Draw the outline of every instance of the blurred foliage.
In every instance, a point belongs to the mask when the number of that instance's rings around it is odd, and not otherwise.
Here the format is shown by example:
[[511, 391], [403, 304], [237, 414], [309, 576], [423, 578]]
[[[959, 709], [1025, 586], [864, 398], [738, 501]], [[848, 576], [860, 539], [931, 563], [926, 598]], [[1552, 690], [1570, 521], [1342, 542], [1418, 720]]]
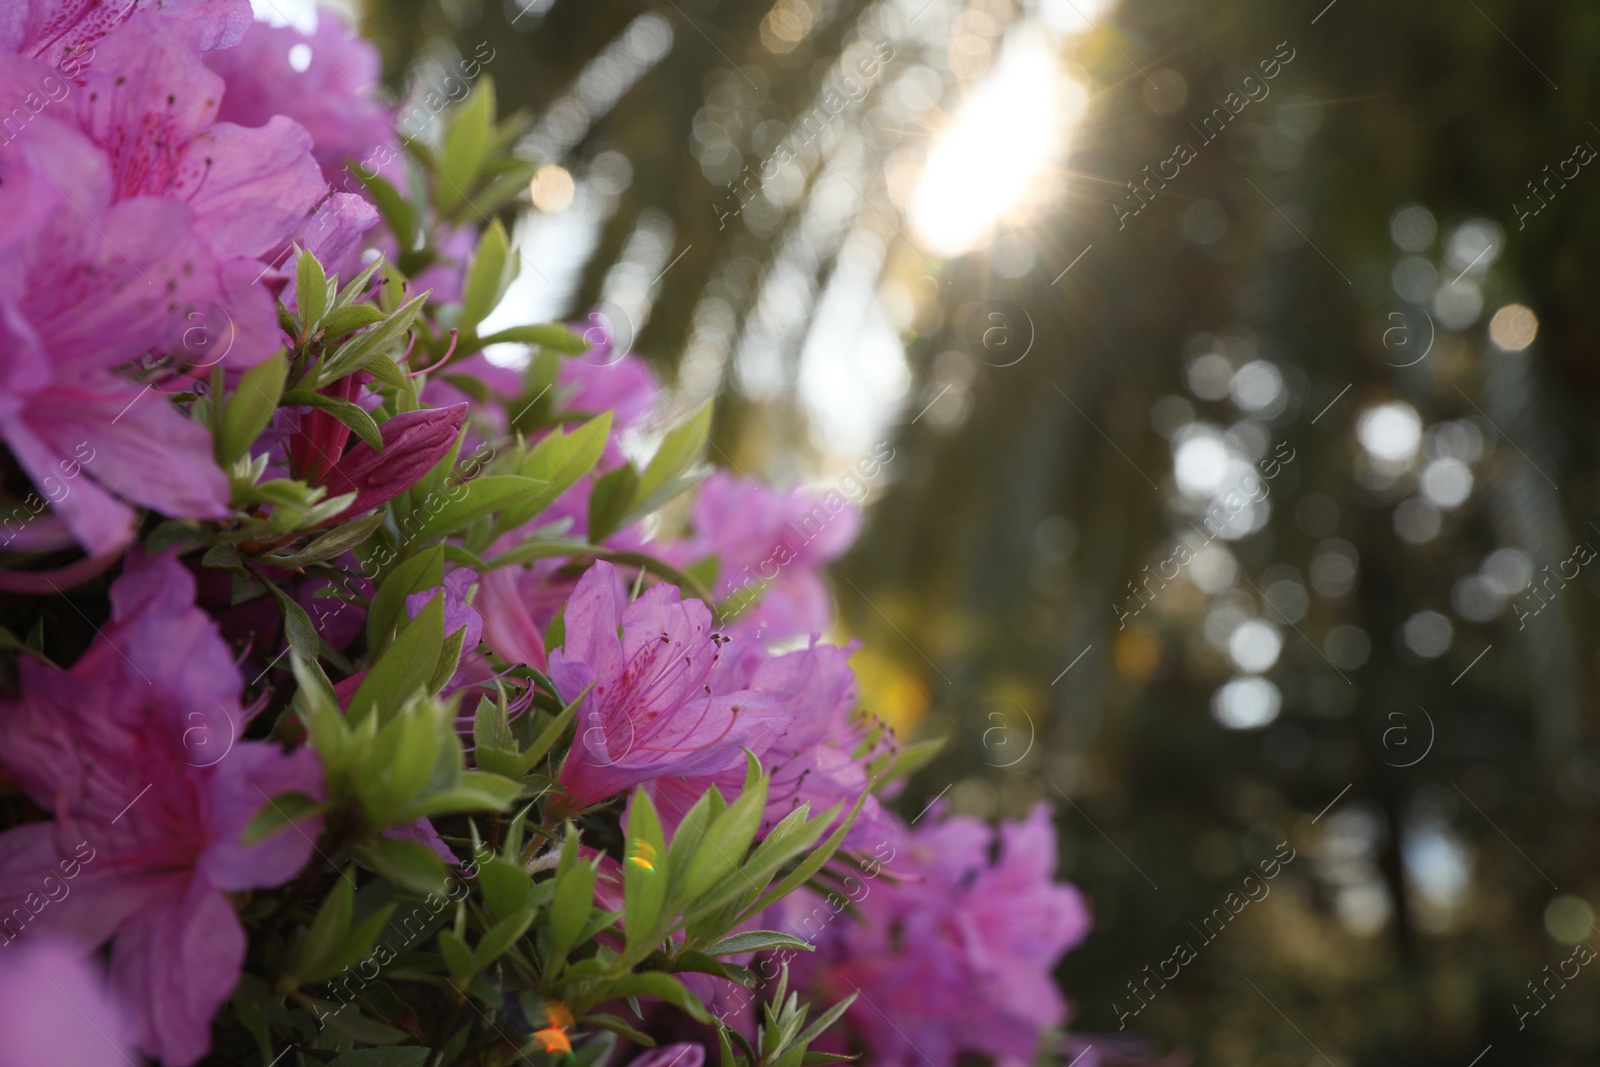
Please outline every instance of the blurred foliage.
[[[1214, 1063], [1466, 1064], [1492, 1043], [1491, 1062], [1576, 1063], [1600, 1044], [1592, 977], [1580, 976], [1522, 1029], [1516, 1012], [1593, 916], [1572, 901], [1600, 898], [1596, 837], [1596, 570], [1587, 571], [1522, 628], [1509, 605], [1463, 612], [1463, 582], [1497, 549], [1521, 553], [1540, 577], [1593, 537], [1597, 462], [1589, 415], [1600, 399], [1594, 278], [1585, 261], [1600, 219], [1585, 170], [1519, 229], [1533, 182], [1600, 133], [1588, 116], [1600, 7], [1538, 3], [1123, 2], [1075, 44], [1094, 94], [1050, 212], [1019, 229], [1038, 265], [1011, 279], [984, 253], [929, 266], [948, 282], [904, 335], [914, 383], [902, 408], [893, 476], [837, 586], [852, 627], [892, 661], [870, 665], [908, 720], [927, 698], [930, 734], [952, 728], [965, 738], [918, 778], [908, 811], [940, 794], [973, 813], [1016, 812], [1038, 797], [1057, 801], [1066, 870], [1096, 901], [1097, 930], [1061, 971], [1083, 1031], [1115, 1031], [1129, 988], [1160, 963], [1283, 840], [1298, 850], [1271, 893], [1166, 986], [1130, 1027]], [[672, 48], [564, 148], [568, 168], [619, 151], [632, 167], [573, 295], [572, 311], [594, 304], [644, 211], [665, 212], [684, 257], [663, 277], [636, 348], [669, 365], [690, 346], [696, 308], [709, 291], [732, 305], [738, 331], [754, 316], [756, 284], [808, 203], [801, 195], [773, 225], [718, 227], [719, 189], [687, 147], [710, 95], [744, 78], [733, 108], [745, 163], [761, 159], [760, 121], [802, 114], [867, 6], [847, 0], [803, 0], [811, 28], [788, 52], [769, 48], [767, 4], [371, 0], [367, 18], [398, 91], [416, 59], [492, 43], [502, 107], [542, 115], [639, 16], [653, 12], [672, 26]], [[1222, 428], [1249, 421], [1295, 456], [1271, 482], [1265, 526], [1227, 545], [1240, 570], [1231, 590], [1207, 594], [1180, 576], [1120, 629], [1117, 609], [1199, 517], [1181, 507], [1168, 432], [1191, 417]], [[1379, 475], [1355, 437], [1361, 413], [1390, 400], [1412, 405], [1435, 446], [1446, 422], [1482, 436], [1471, 495], [1422, 540], [1400, 536], [1417, 472]], [[1265, 729], [1225, 729], [1209, 708], [1233, 669], [1208, 621], [1227, 608], [1274, 623], [1283, 647], [1267, 676], [1282, 694], [1281, 713]], [[790, 391], [776, 402], [727, 394], [715, 430], [721, 458], [786, 474], [804, 470], [805, 415]], [[1482, 295], [1483, 311], [1453, 329], [1398, 296], [1392, 217], [1406, 203], [1431, 211], [1439, 234], [1421, 253], [1441, 285], [1460, 272]], [[1283, 410], [1248, 420], [1231, 399], [1196, 397], [1191, 370], [1210, 345], [1237, 367], [1266, 359], [1282, 373]], [[1283, 42], [1295, 52], [1263, 99], [1202, 148], [1194, 124]], [[901, 125], [897, 142], [924, 145], [973, 84], [950, 73], [931, 21], [948, 28], [957, 8], [939, 3], [918, 32], [920, 61], [942, 68], [943, 108]], [[1179, 142], [1196, 142], [1198, 157], [1122, 230], [1112, 204]], [[1516, 301], [1538, 314], [1538, 338], [1525, 353], [1499, 352], [1484, 333], [1493, 310]], [[1001, 367], [971, 325], [978, 303], [1033, 340], [1024, 362]], [[1503, 233], [1487, 263], [1457, 264], [1444, 244], [1479, 218]], [[1359, 563], [1347, 592], [1321, 593], [1313, 564], [1341, 540]], [[1426, 609], [1451, 623], [1447, 652], [1423, 657], [1402, 633]], [[887, 273], [927, 273], [920, 252], [895, 222]], [[1295, 619], [1265, 601], [1288, 581], [1307, 602]], [[998, 0], [975, 4], [997, 29], [1029, 12]], [[815, 285], [836, 268], [836, 242], [805, 264]], [[1453, 903], [1438, 895], [1452, 857], [1468, 874]], [[1371, 642], [1365, 661], [1329, 638], [1341, 626]], [[954, 382], [957, 416], [920, 419]], [[878, 170], [896, 139], [865, 138]], [[1409, 367], [1426, 317], [1437, 338]], [[784, 348], [792, 388], [798, 350]]]

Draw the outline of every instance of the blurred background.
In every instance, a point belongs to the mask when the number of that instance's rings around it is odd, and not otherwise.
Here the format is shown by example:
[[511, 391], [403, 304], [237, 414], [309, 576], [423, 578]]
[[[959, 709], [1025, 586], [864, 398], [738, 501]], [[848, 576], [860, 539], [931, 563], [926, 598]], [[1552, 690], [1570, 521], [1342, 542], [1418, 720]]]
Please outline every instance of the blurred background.
[[[1596, 706], [1600, 523], [1592, 413], [1600, 402], [1600, 302], [1588, 260], [1598, 232], [1600, 6], [1502, 0], [1119, 0], [368, 0], [351, 10], [384, 51], [386, 81], [397, 102], [453, 96], [474, 59], [495, 82], [501, 110], [532, 118], [519, 153], [541, 165], [516, 226], [527, 264], [511, 298], [518, 321], [600, 312], [662, 375], [683, 412], [716, 393], [719, 460], [766, 480], [869, 492], [865, 533], [833, 575], [869, 704], [907, 735], [952, 737], [901, 800], [907, 814], [934, 800], [989, 818], [1056, 804], [1064, 872], [1094, 899], [1096, 930], [1059, 971], [1081, 1034], [1144, 1035], [1154, 1052], [1189, 1051], [1198, 1063], [1263, 1066], [1587, 1064], [1600, 1049], [1600, 976], [1582, 965], [1600, 894]], [[264, 15], [304, 19], [286, 0], [260, 0]], [[1245, 879], [1276, 855], [1277, 877]], [[871, 479], [857, 464], [891, 455]]]

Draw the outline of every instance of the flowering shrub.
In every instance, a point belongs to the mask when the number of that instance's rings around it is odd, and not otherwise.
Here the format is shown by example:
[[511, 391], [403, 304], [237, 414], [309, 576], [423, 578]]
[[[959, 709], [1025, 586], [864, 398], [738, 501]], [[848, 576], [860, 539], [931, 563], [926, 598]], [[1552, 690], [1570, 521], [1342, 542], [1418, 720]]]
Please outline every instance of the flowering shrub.
[[[868, 1053], [876, 1062], [951, 1067], [964, 1052], [1016, 1063], [1053, 1051], [1068, 1010], [1049, 973], [1089, 925], [1085, 901], [1053, 878], [1054, 840], [1046, 810], [999, 831], [935, 810], [909, 828], [878, 797], [933, 752], [901, 743], [860, 706], [846, 648], [823, 642], [832, 608], [818, 569], [849, 546], [859, 515], [718, 473], [703, 485], [709, 407], [666, 431], [647, 463], [630, 462], [618, 438], [654, 432], [659, 386], [646, 366], [592, 326], [533, 325], [483, 333], [520, 262], [496, 216], [526, 187], [531, 168], [509, 154], [518, 126], [497, 121], [487, 78], [446, 119], [434, 145], [398, 135], [373, 90], [376, 55], [325, 15], [308, 70], [286, 64], [294, 35], [252, 23], [236, 0], [110, 5], [34, 0], [0, 18], [0, 95], [9, 110], [0, 157], [0, 436], [5, 444], [0, 759], [6, 830], [0, 833], [0, 1065], [121, 1062], [382, 1065], [628, 1062], [648, 1067], [803, 1067]], [[519, 370], [486, 360], [492, 346], [523, 357]], [[640, 522], [687, 493], [695, 499], [651, 525]]]

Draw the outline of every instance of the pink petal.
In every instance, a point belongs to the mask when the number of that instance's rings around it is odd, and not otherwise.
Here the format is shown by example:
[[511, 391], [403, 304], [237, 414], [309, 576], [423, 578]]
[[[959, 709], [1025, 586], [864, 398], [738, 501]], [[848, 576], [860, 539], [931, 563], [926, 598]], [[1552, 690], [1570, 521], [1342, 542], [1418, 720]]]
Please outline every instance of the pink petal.
[[170, 895], [130, 917], [116, 939], [112, 957], [112, 982], [122, 999], [137, 1011], [135, 1030], [137, 1045], [169, 1067], [188, 1067], [210, 1051], [212, 1018], [236, 986], [246, 951], [246, 935], [228, 898], [201, 878], [184, 879], [174, 876]]
[[76, 1067], [124, 1067], [133, 1061], [127, 1038], [129, 1027], [125, 1014], [108, 993], [98, 963], [86, 958], [83, 950], [45, 938], [0, 955], [0, 1003], [5, 1003], [8, 1019], [5, 1036], [0, 1041], [0, 1067], [33, 1067], [40, 1064], [70, 1064]]
[[263, 254], [290, 236], [327, 189], [311, 152], [311, 137], [297, 122], [276, 115], [260, 128], [251, 129], [229, 123], [216, 123], [185, 146], [174, 180], [174, 195], [189, 202], [196, 214], [196, 227], [219, 255], [253, 257]]
[[322, 767], [313, 750], [303, 747], [287, 754], [269, 742], [241, 742], [219, 760], [210, 784], [211, 805], [208, 831], [211, 842], [196, 868], [214, 885], [225, 890], [275, 887], [292, 879], [311, 858], [322, 827], [321, 817], [305, 818], [253, 845], [241, 845], [239, 837], [252, 818], [280, 794], [298, 791], [319, 800], [324, 796]]

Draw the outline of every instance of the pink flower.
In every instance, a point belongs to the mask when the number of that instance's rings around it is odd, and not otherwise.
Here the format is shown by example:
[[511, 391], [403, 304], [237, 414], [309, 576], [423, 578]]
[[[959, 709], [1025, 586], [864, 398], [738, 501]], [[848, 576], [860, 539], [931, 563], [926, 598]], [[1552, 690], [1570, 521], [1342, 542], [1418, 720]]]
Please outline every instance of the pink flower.
[[[0, 426], [0, 435], [76, 541], [100, 555], [130, 540], [135, 513], [123, 500], [179, 517], [216, 518], [228, 514], [228, 481], [211, 459], [209, 434], [164, 400], [115, 373], [150, 350], [177, 344], [188, 324], [186, 309], [217, 294], [210, 251], [191, 232], [192, 211], [181, 203], [141, 196], [113, 204], [111, 170], [106, 156], [74, 128], [46, 112], [33, 119], [20, 138], [0, 151]], [[38, 62], [0, 54], [0, 92], [10, 92], [45, 70]]]
[[253, 20], [248, 0], [52, 0], [14, 0], [0, 7], [0, 48], [38, 59], [69, 72], [93, 61], [98, 43], [139, 11], [152, 11], [192, 26], [197, 32], [197, 45], [202, 49], [225, 48], [239, 41]]
[[[841, 802], [848, 807], [870, 786], [865, 764], [879, 754], [878, 749], [857, 755], [868, 725], [854, 716], [859, 696], [848, 659], [857, 648], [814, 644], [809, 648], [766, 659], [759, 651], [731, 664], [727, 655], [712, 688], [749, 688], [777, 702], [791, 721], [760, 759], [771, 778], [762, 828], [763, 833], [804, 803], [809, 804], [813, 816]], [[707, 777], [662, 777], [650, 784], [665, 826], [674, 828], [712, 784], [730, 803], [741, 794], [744, 771], [742, 765]], [[884, 814], [876, 798], [869, 795], [845, 843], [850, 847], [865, 847], [884, 837]]]
[[655, 374], [641, 358], [631, 353], [614, 354], [614, 340], [602, 314], [590, 313], [588, 320], [570, 324], [591, 347], [580, 355], [562, 360], [557, 373], [557, 386], [563, 393], [562, 410], [598, 413], [608, 410], [614, 412], [614, 425], [621, 427], [634, 425], [654, 408], [661, 391]]
[[110, 156], [114, 200], [151, 196], [187, 203], [193, 213], [192, 229], [214, 251], [215, 321], [200, 324], [219, 336], [220, 353], [207, 353], [212, 362], [225, 354], [231, 369], [255, 364], [279, 347], [275, 312], [264, 288], [250, 283], [266, 266], [258, 260], [293, 235], [327, 189], [312, 153], [312, 138], [302, 126], [285, 116], [270, 116], [257, 128], [217, 121], [224, 81], [204, 65], [199, 54], [199, 28], [182, 21], [148, 14], [130, 19], [99, 48], [96, 61], [74, 99], [80, 127]]
[[887, 865], [897, 878], [879, 878], [857, 902], [864, 921], [831, 924], [832, 961], [820, 964], [819, 986], [835, 1000], [859, 991], [861, 998], [847, 1013], [871, 1046], [878, 1064], [952, 1066], [961, 1052], [982, 1053], [1004, 1061], [1031, 1062], [1045, 1030], [1065, 1023], [1068, 1008], [1050, 973], [1063, 954], [1083, 939], [1092, 923], [1087, 903], [1074, 886], [1054, 882], [1055, 836], [1048, 805], [1039, 804], [1026, 819], [1001, 825], [999, 861], [988, 859], [994, 833], [981, 821], [961, 816], [933, 822], [891, 843], [898, 852]]
[[134, 17], [102, 45], [76, 101], [81, 128], [111, 157], [115, 199], [144, 195], [159, 196], [187, 202], [195, 213], [196, 228], [221, 256], [259, 256], [292, 233], [326, 188], [310, 152], [312, 139], [302, 126], [285, 116], [268, 116], [256, 129], [217, 120], [225, 83], [201, 61], [194, 29], [174, 20], [147, 15]]
[[[832, 598], [820, 574], [821, 568], [844, 553], [853, 542], [861, 523], [861, 510], [836, 491], [817, 493], [771, 490], [730, 472], [718, 470], [703, 482], [693, 512], [694, 538], [681, 551], [685, 563], [714, 554], [719, 561], [718, 597], [736, 597], [734, 609], [743, 608], [736, 624], [739, 632], [756, 634], [765, 642], [823, 632], [833, 622]], [[743, 606], [759, 594], [753, 606]]]
[[[206, 54], [206, 64], [226, 82], [218, 119], [250, 127], [264, 126], [275, 116], [287, 116], [306, 129], [314, 142], [313, 153], [328, 184], [358, 194], [362, 189], [345, 170], [346, 164], [360, 164], [385, 148], [394, 155], [396, 138], [387, 110], [377, 99], [382, 61], [375, 46], [356, 35], [344, 20], [325, 7], [318, 11], [317, 28], [309, 37], [293, 27], [254, 22], [236, 47]], [[295, 63], [301, 53], [305, 62]]]
[[569, 702], [588, 689], [578, 713], [577, 737], [557, 775], [565, 794], [554, 804], [560, 815], [578, 811], [645, 781], [668, 775], [703, 775], [744, 765], [743, 748], [759, 755], [771, 745], [790, 719], [772, 699], [750, 690], [714, 694], [710, 686], [725, 638], [712, 632], [710, 611], [699, 600], [682, 601], [676, 587], [657, 584], [629, 605], [621, 602], [612, 565], [599, 561], [583, 576], [564, 610], [564, 646], [549, 654], [550, 676], [563, 699]]
[[[321, 796], [322, 769], [309, 748], [286, 754], [273, 743], [238, 741], [246, 718], [240, 707], [241, 679], [212, 621], [194, 605], [194, 580], [171, 555], [148, 557], [135, 551], [111, 591], [112, 617], [81, 658], [66, 672], [28, 660], [20, 664], [20, 697], [0, 705], [0, 749], [6, 767], [32, 799], [56, 818], [0, 833], [0, 915], [25, 927], [5, 935], [48, 933], [90, 947], [112, 940], [111, 984], [133, 1013], [133, 1038], [142, 1049], [168, 1064], [187, 1067], [210, 1047], [210, 1021], [238, 979], [247, 937], [227, 893], [281, 885], [306, 865], [320, 826], [310, 820], [247, 847], [239, 837], [268, 799], [291, 790]], [[62, 882], [69, 890], [56, 897], [50, 883]]]
[[61, 942], [41, 937], [0, 953], [0, 1002], [6, 1006], [7, 1024], [0, 1034], [0, 1067], [37, 1067], [42, 1064], [70, 1064], [76, 1067], [123, 1067], [132, 1062], [125, 1015], [107, 994], [99, 966], [84, 958], [83, 953]]

